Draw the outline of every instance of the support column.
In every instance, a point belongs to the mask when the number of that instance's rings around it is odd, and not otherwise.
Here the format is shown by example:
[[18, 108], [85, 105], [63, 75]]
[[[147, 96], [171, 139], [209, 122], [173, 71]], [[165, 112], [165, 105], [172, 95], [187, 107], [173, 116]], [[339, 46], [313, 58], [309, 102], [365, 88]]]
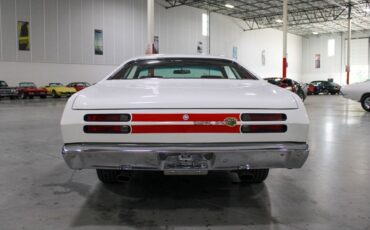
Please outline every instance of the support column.
[[350, 63], [351, 45], [351, 11], [351, 7], [352, 9], [351, 3], [349, 3], [348, 8], [348, 29], [347, 52], [347, 57], [346, 74], [347, 72], [346, 79], [346, 83], [348, 86], [350, 79]]
[[284, 80], [287, 76], [287, 35], [288, 17], [288, 0], [284, 0], [283, 5], [283, 66], [282, 77]]
[[155, 4], [154, 0], [147, 0], [147, 47], [146, 54], [153, 54], [154, 36], [154, 4]]

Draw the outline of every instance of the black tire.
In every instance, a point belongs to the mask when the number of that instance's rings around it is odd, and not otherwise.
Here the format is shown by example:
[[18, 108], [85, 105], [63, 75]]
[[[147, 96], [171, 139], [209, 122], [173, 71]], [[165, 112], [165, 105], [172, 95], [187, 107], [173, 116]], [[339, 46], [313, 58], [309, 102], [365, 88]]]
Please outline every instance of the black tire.
[[45, 95], [40, 96], [41, 99], [46, 99], [47, 96]]
[[305, 99], [305, 95], [303, 91], [301, 90], [300, 89], [297, 93], [297, 94], [302, 100], [303, 102]]
[[24, 99], [28, 98], [27, 97], [27, 95], [23, 92], [22, 91], [19, 95], [19, 98]]
[[361, 103], [362, 107], [365, 111], [370, 112], [370, 94], [367, 94], [363, 96], [361, 100]]
[[111, 170], [101, 169], [97, 169], [97, 175], [100, 181], [105, 184], [110, 184], [119, 183], [123, 181], [123, 180], [119, 178], [122, 177], [128, 180], [129, 180], [129, 174], [125, 174], [122, 170]]
[[30, 99], [33, 99], [33, 96], [29, 96]]
[[269, 169], [252, 169], [250, 170], [242, 170], [237, 172], [238, 175], [241, 183], [262, 183], [267, 177], [269, 173]]
[[329, 94], [329, 90], [328, 89], [324, 89], [322, 92], [324, 93], [322, 94], [328, 95]]
[[51, 94], [52, 97], [55, 98], [59, 98], [59, 97], [55, 91], [54, 89]]

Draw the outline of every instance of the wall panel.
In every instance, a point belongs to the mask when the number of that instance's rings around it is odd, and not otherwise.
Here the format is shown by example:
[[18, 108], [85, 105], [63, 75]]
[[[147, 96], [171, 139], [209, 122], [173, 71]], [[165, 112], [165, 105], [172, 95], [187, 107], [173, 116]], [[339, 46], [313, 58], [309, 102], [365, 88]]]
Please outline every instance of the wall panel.
[[45, 13], [44, 11], [45, 17], [45, 62], [58, 63], [59, 63], [58, 56], [58, 27], [57, 18], [58, 14], [57, 7], [58, 9], [57, 0], [44, 0], [45, 8]]
[[2, 37], [2, 43], [3, 47], [2, 52], [3, 56], [3, 60], [12, 61], [16, 61], [16, 56], [18, 47], [17, 42], [17, 26], [16, 21], [17, 21], [15, 12], [16, 12], [15, 8], [16, 6], [15, 1], [3, 0], [2, 0], [1, 5], [1, 20], [2, 24], [1, 28], [3, 32], [1, 33]]
[[31, 0], [31, 33], [31, 47], [32, 61], [35, 62], [44, 62], [44, 16], [43, 11], [44, 13], [44, 8], [43, 0]]

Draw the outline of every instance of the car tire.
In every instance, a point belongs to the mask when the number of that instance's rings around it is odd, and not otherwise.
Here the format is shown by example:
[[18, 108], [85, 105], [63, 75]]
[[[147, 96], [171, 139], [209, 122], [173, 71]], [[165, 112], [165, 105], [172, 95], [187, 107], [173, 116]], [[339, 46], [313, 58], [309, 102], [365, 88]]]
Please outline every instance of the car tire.
[[370, 94], [367, 94], [363, 96], [361, 102], [362, 107], [365, 111], [370, 112]]
[[22, 91], [19, 95], [19, 98], [24, 99], [28, 98], [27, 97], [27, 95], [23, 92]]
[[305, 95], [303, 91], [301, 90], [300, 89], [297, 93], [297, 94], [302, 100], [303, 102], [305, 99]]
[[324, 93], [322, 94], [329, 95], [329, 90], [325, 89], [322, 91]]
[[39, 97], [42, 99], [46, 99], [47, 96], [45, 95]]
[[267, 177], [269, 173], [269, 169], [252, 169], [250, 170], [241, 170], [237, 172], [239, 179], [241, 183], [262, 183]]
[[118, 170], [112, 170], [100, 169], [96, 169], [98, 178], [102, 183], [107, 184], [111, 184], [118, 183], [127, 182], [129, 181], [131, 177], [131, 173], [126, 171]]
[[52, 97], [55, 98], [59, 98], [59, 97], [54, 89], [51, 94]]
[[29, 96], [30, 99], [33, 99], [33, 96]]

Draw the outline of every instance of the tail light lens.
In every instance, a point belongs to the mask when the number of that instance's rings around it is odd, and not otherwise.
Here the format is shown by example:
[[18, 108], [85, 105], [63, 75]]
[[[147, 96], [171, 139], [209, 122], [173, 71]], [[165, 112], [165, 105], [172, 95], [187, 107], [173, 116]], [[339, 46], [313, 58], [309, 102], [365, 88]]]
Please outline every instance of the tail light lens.
[[131, 116], [128, 114], [88, 114], [84, 116], [84, 120], [88, 122], [127, 122], [131, 120]]
[[126, 134], [130, 133], [131, 129], [130, 126], [126, 126], [110, 125], [86, 125], [88, 126], [84, 126], [84, 132], [87, 133], [98, 133], [105, 134], [103, 133], [110, 134]]
[[287, 120], [287, 118], [286, 114], [242, 114], [241, 119], [243, 121], [283, 121]]
[[241, 132], [244, 133], [283, 133], [287, 131], [287, 126], [285, 125], [243, 125], [241, 128]]

